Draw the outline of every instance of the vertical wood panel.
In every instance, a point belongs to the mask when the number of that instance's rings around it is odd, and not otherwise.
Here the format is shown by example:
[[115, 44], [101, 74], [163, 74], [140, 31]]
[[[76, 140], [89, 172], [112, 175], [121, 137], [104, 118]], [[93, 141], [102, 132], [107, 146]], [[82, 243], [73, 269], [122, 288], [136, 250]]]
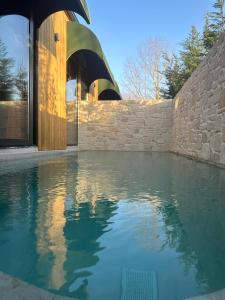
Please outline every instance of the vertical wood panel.
[[81, 68], [79, 64], [78, 68], [77, 83], [77, 101], [81, 101], [82, 95], [81, 96], [82, 92], [82, 88], [81, 75]]
[[[57, 150], [66, 149], [67, 143], [66, 112], [66, 56], [67, 34], [67, 24], [68, 18], [64, 12], [57, 12], [49, 17], [41, 26], [39, 31], [38, 52], [38, 146], [39, 150]], [[59, 41], [55, 42], [54, 37], [54, 33], [59, 33]]]

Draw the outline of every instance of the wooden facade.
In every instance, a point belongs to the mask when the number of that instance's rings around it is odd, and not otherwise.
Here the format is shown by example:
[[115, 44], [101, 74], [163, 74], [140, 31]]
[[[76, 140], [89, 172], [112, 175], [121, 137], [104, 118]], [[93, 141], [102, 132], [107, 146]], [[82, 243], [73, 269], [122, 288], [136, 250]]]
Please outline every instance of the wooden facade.
[[[76, 145], [78, 139], [77, 134], [77, 105], [72, 103], [68, 104], [66, 100], [66, 56], [67, 34], [66, 26], [69, 19], [68, 15], [64, 12], [58, 12], [49, 17], [41, 26], [39, 30], [38, 45], [38, 149], [42, 151], [49, 150], [62, 150], [66, 149], [67, 145]], [[77, 66], [79, 70], [77, 80], [77, 100], [80, 101], [89, 99], [91, 101], [98, 101], [98, 81], [94, 82], [91, 87], [88, 96], [82, 97], [82, 89], [81, 66]], [[57, 33], [58, 41], [54, 40]]]
[[[20, 96], [20, 90], [15, 83], [10, 88], [11, 94], [4, 88], [5, 92], [0, 100], [0, 146], [30, 146], [37, 145], [39, 150], [65, 150], [68, 145], [73, 145], [77, 143], [77, 130], [79, 101], [97, 101], [99, 97], [99, 78], [104, 78], [115, 84], [114, 79], [97, 37], [89, 28], [79, 23], [74, 12], [79, 14], [89, 23], [89, 13], [85, 0], [72, 1], [74, 0], [65, 1], [61, 0], [43, 5], [27, 1], [20, 5], [4, 5], [0, 10], [4, 13], [1, 15], [15, 18], [14, 22], [10, 19], [8, 24], [13, 27], [12, 32], [21, 37], [27, 52], [21, 60], [25, 61], [23, 75], [26, 77], [22, 85], [28, 94]], [[70, 87], [68, 90], [71, 94], [70, 83], [66, 81], [74, 80], [77, 84], [76, 94], [70, 104], [66, 98], [66, 86]], [[10, 41], [11, 53], [18, 50]], [[19, 34], [16, 30], [23, 27]], [[7, 28], [7, 23], [3, 23], [3, 27]], [[73, 54], [73, 59], [69, 61]]]
[[65, 150], [68, 145], [76, 145], [78, 141], [78, 111], [79, 101], [98, 101], [99, 84], [97, 79], [87, 90], [85, 73], [87, 72], [86, 65], [86, 61], [78, 60], [77, 65], [71, 67], [77, 69], [77, 103], [71, 103], [67, 103], [66, 94], [67, 66], [67, 22], [71, 20], [71, 16], [67, 13], [63, 11], [54, 14], [47, 18], [39, 29], [38, 40], [38, 126], [37, 141], [39, 150], [43, 151], [48, 150]]
[[38, 47], [38, 146], [39, 150], [64, 150], [67, 146], [67, 122], [66, 99], [66, 56], [67, 34], [67, 22], [69, 19], [65, 12], [57, 12], [49, 17], [41, 26], [39, 30]]

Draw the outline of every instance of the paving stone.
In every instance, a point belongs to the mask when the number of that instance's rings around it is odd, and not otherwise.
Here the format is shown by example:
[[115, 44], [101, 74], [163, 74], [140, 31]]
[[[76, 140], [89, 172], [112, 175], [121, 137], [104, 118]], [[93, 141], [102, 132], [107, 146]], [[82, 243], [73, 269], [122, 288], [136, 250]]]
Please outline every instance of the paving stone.
[[73, 298], [64, 297], [58, 296], [53, 294], [36, 287], [22, 281], [18, 279], [8, 275], [1, 272], [0, 273], [0, 290], [1, 300], [55, 300], [76, 300]]
[[220, 290], [222, 291], [219, 291], [215, 293], [210, 294], [197, 297], [185, 299], [188, 300], [224, 300], [225, 298], [225, 290]]

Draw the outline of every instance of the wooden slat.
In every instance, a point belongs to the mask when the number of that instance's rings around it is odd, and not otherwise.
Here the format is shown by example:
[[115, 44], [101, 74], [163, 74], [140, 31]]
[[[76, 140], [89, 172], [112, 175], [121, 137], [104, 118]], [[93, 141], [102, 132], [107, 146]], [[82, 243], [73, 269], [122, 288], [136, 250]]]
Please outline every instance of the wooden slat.
[[[59, 12], [50, 16], [41, 26], [39, 31], [38, 52], [38, 146], [39, 150], [59, 150], [66, 149], [67, 143], [66, 112], [66, 56], [67, 34], [67, 30], [66, 25], [68, 18], [64, 12]], [[59, 34], [60, 41], [55, 42], [54, 37], [54, 32]]]

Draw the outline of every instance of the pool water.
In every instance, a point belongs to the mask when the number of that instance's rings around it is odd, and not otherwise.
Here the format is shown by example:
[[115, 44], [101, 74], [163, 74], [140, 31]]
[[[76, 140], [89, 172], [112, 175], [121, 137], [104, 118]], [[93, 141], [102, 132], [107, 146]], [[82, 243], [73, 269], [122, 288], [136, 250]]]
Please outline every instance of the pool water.
[[216, 291], [225, 288], [225, 170], [167, 153], [81, 152], [74, 156], [61, 157], [48, 160], [41, 160], [12, 163], [0, 165], [0, 270], [54, 293], [84, 300], [120, 300], [122, 292], [122, 273], [124, 268], [156, 273], [159, 300], [179, 300]]

